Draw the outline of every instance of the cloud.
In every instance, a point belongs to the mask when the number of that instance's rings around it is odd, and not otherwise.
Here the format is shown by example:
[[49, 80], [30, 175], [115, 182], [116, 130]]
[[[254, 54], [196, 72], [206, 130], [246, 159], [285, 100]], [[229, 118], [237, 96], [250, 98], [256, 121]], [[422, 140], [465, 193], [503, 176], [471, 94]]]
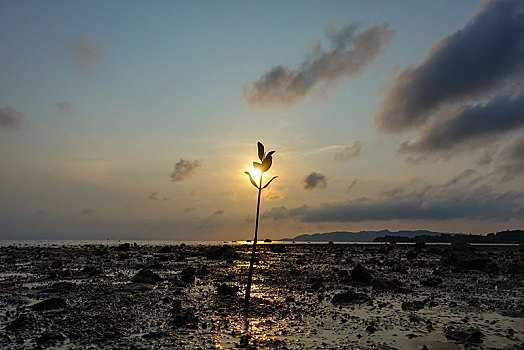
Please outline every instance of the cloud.
[[[175, 168], [171, 175], [171, 178], [173, 182], [183, 181], [193, 175], [196, 169], [202, 165], [202, 163], [200, 160], [196, 160], [192, 161], [181, 158], [175, 165]], [[192, 197], [194, 192], [191, 192]]]
[[149, 193], [148, 198], [150, 200], [154, 200], [152, 201], [160, 200], [159, 194], [158, 192], [154, 192], [150, 194]]
[[45, 216], [49, 215], [49, 211], [46, 209], [42, 209], [38, 210], [35, 214], [37, 216]]
[[413, 142], [404, 142], [398, 150], [402, 153], [422, 153], [443, 152], [457, 149], [457, 147], [470, 145], [475, 146], [488, 138], [524, 127], [524, 91], [513, 97], [504, 96], [495, 98], [486, 103], [463, 107], [460, 111], [452, 113], [448, 116], [441, 116], [422, 130], [417, 140]]
[[67, 101], [63, 101], [55, 104], [53, 106], [57, 112], [67, 115], [71, 115], [73, 111], [72, 105], [68, 102]]
[[217, 210], [210, 216], [213, 217], [219, 216], [224, 214], [224, 210], [220, 209]]
[[90, 73], [96, 63], [102, 59], [106, 54], [106, 50], [105, 45], [92, 42], [89, 38], [86, 37], [72, 42], [68, 45], [67, 49], [69, 53], [76, 68], [80, 71], [84, 73]]
[[82, 215], [93, 215], [97, 213], [97, 210], [90, 208], [84, 208], [86, 209], [82, 209], [81, 212]]
[[244, 87], [244, 98], [250, 106], [267, 106], [276, 105], [289, 106], [299, 102], [307, 96], [315, 86], [322, 85], [327, 86], [335, 83], [342, 78], [355, 78], [363, 72], [367, 65], [379, 56], [392, 39], [394, 35], [394, 31], [390, 29], [388, 23], [383, 23], [357, 33], [357, 24], [350, 24], [338, 31], [334, 29], [328, 30], [327, 34], [332, 46], [330, 50], [324, 51], [319, 44], [311, 57], [301, 64], [299, 69], [295, 70], [289, 69], [281, 65], [276, 66], [271, 69], [257, 81], [248, 83]]
[[310, 210], [310, 206], [304, 205], [296, 208], [289, 209], [285, 206], [274, 207], [268, 211], [266, 211], [262, 214], [262, 218], [277, 220], [292, 218], [301, 217], [305, 215]]
[[[377, 126], [382, 130], [388, 132], [397, 132], [422, 125], [435, 116], [440, 109], [454, 105], [463, 106], [473, 104], [473, 112], [482, 113], [482, 107], [475, 107], [474, 103], [483, 102], [489, 107], [492, 98], [502, 94], [513, 86], [522, 86], [524, 55], [524, 3], [520, 0], [495, 0], [481, 2], [472, 19], [460, 30], [446, 37], [433, 46], [426, 58], [420, 65], [407, 68], [399, 74], [381, 105], [375, 119]], [[462, 127], [461, 122], [468, 118], [460, 112], [455, 116], [462, 120], [456, 122], [455, 126]], [[444, 113], [446, 118], [452, 117]]]
[[334, 157], [335, 160], [340, 161], [346, 161], [353, 158], [358, 157], [363, 146], [362, 142], [358, 141], [354, 141], [352, 145], [350, 146], [345, 147], [345, 149], [336, 153]]
[[513, 176], [520, 175], [524, 173], [524, 137], [520, 137], [512, 142], [512, 143], [503, 150], [502, 150], [499, 161], [499, 167], [505, 174], [507, 178], [512, 178]]
[[347, 188], [346, 191], [349, 192], [355, 187], [357, 183], [357, 179], [354, 179], [351, 183]]
[[270, 218], [274, 220], [287, 219], [295, 219], [305, 222], [353, 222], [403, 220], [417, 220], [484, 219], [504, 220], [520, 218], [524, 215], [524, 192], [509, 191], [500, 193], [494, 192], [490, 186], [478, 185], [479, 179], [472, 170], [467, 170], [443, 185], [426, 185], [413, 190], [413, 183], [386, 193], [381, 197], [373, 199], [369, 198], [361, 198], [343, 202], [339, 202], [322, 205], [316, 207], [302, 206], [296, 208], [276, 207], [262, 214], [262, 218]]
[[310, 174], [306, 176], [303, 180], [304, 188], [304, 190], [312, 190], [316, 188], [320, 188], [321, 189], [326, 188], [327, 184], [327, 180], [325, 176], [319, 173], [315, 172], [311, 172]]
[[10, 107], [6, 107], [4, 108], [0, 108], [0, 129], [15, 129], [19, 128], [24, 120], [24, 114]]

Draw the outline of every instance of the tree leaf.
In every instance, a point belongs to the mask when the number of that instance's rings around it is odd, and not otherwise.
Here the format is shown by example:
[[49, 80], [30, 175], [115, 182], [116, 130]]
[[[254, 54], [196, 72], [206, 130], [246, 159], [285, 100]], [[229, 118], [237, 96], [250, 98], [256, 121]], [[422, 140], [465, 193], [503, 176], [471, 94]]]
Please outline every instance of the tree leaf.
[[274, 176], [273, 178], [262, 187], [262, 189], [264, 189], [269, 186], [269, 185], [272, 181], [278, 177], [279, 176]]
[[259, 189], [258, 185], [256, 183], [249, 172], [245, 171], [245, 175], [246, 174], [249, 176], [250, 180], [253, 185], [254, 186], [258, 189]]
[[262, 143], [258, 142], [257, 144], [258, 150], [258, 155], [260, 160], [263, 161], [265, 155], [264, 151], [264, 147]]
[[262, 173], [261, 167], [262, 169], [262, 164], [257, 162], [253, 162], [253, 167], [256, 169], [261, 171]]
[[266, 172], [271, 167], [272, 163], [272, 157], [269, 153], [264, 159], [261, 165], [260, 170], [262, 172]]

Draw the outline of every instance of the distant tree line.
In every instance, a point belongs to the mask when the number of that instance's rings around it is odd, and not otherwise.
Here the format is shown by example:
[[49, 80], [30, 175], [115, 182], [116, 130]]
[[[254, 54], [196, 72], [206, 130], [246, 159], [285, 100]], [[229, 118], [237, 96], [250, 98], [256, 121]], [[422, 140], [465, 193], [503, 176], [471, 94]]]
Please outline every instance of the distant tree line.
[[378, 237], [374, 239], [374, 242], [414, 242], [443, 243], [449, 243], [457, 241], [463, 241], [469, 243], [514, 243], [519, 244], [524, 243], [524, 230], [508, 230], [495, 233], [490, 233], [486, 235], [460, 234], [448, 234], [444, 233], [435, 236], [423, 235], [412, 237], [393, 236], [389, 235], [382, 237]]

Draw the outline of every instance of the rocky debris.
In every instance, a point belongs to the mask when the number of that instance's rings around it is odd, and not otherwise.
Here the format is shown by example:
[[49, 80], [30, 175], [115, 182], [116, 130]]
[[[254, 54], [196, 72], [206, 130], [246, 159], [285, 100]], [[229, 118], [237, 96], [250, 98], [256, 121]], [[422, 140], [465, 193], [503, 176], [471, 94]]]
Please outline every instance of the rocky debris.
[[182, 308], [182, 304], [180, 299], [173, 300], [171, 312], [173, 325], [177, 327], [198, 328], [198, 318], [195, 316], [188, 310]]
[[152, 284], [156, 284], [161, 281], [162, 281], [162, 278], [157, 274], [147, 269], [141, 269], [136, 275], [132, 277], [131, 281], [135, 283]]
[[286, 249], [285, 245], [281, 244], [273, 244], [269, 245], [269, 250], [274, 253], [286, 253]]
[[402, 303], [401, 307], [403, 311], [417, 311], [423, 309], [425, 306], [425, 301], [415, 300], [413, 301], [406, 301]]
[[478, 344], [483, 343], [484, 335], [479, 329], [471, 328], [467, 329], [457, 328], [451, 324], [444, 329], [444, 334], [446, 338], [457, 341], [470, 343], [474, 343]]
[[68, 300], [64, 298], [60, 298], [56, 297], [57, 298], [52, 298], [41, 301], [35, 304], [31, 307], [34, 311], [44, 311], [58, 309], [64, 308], [68, 305]]
[[373, 278], [372, 274], [363, 266], [361, 264], [357, 264], [350, 274], [352, 279], [357, 282], [365, 283], [369, 283]]
[[226, 296], [235, 296], [237, 295], [239, 291], [239, 287], [237, 286], [229, 286], [226, 284], [221, 284], [216, 290], [217, 295]]
[[54, 294], [64, 294], [69, 293], [75, 290], [77, 286], [75, 283], [67, 282], [56, 282], [47, 288], [42, 290], [41, 292], [43, 293]]
[[427, 278], [422, 279], [419, 281], [422, 286], [431, 287], [437, 287], [441, 285], [443, 281], [440, 277], [436, 276], [432, 276]]
[[225, 245], [221, 247], [211, 247], [207, 250], [206, 255], [207, 259], [220, 260], [234, 260], [239, 258], [238, 254], [231, 246]]
[[335, 294], [331, 300], [333, 304], [354, 304], [365, 303], [371, 300], [371, 299], [368, 295], [361, 293], [350, 290]]

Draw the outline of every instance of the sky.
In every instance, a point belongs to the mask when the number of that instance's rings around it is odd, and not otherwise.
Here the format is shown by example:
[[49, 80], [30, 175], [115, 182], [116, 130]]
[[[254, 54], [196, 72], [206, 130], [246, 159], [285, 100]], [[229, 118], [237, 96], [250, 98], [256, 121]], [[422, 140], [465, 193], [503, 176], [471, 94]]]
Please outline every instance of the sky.
[[262, 194], [259, 237], [277, 239], [306, 233], [372, 230], [426, 230], [483, 234], [524, 227], [524, 4], [521, 0], [475, 1], [217, 1], [0, 1], [0, 239], [245, 240], [253, 237], [257, 192], [245, 174], [257, 159], [257, 141], [263, 142], [267, 151], [274, 150], [273, 164], [263, 181], [278, 176]]

